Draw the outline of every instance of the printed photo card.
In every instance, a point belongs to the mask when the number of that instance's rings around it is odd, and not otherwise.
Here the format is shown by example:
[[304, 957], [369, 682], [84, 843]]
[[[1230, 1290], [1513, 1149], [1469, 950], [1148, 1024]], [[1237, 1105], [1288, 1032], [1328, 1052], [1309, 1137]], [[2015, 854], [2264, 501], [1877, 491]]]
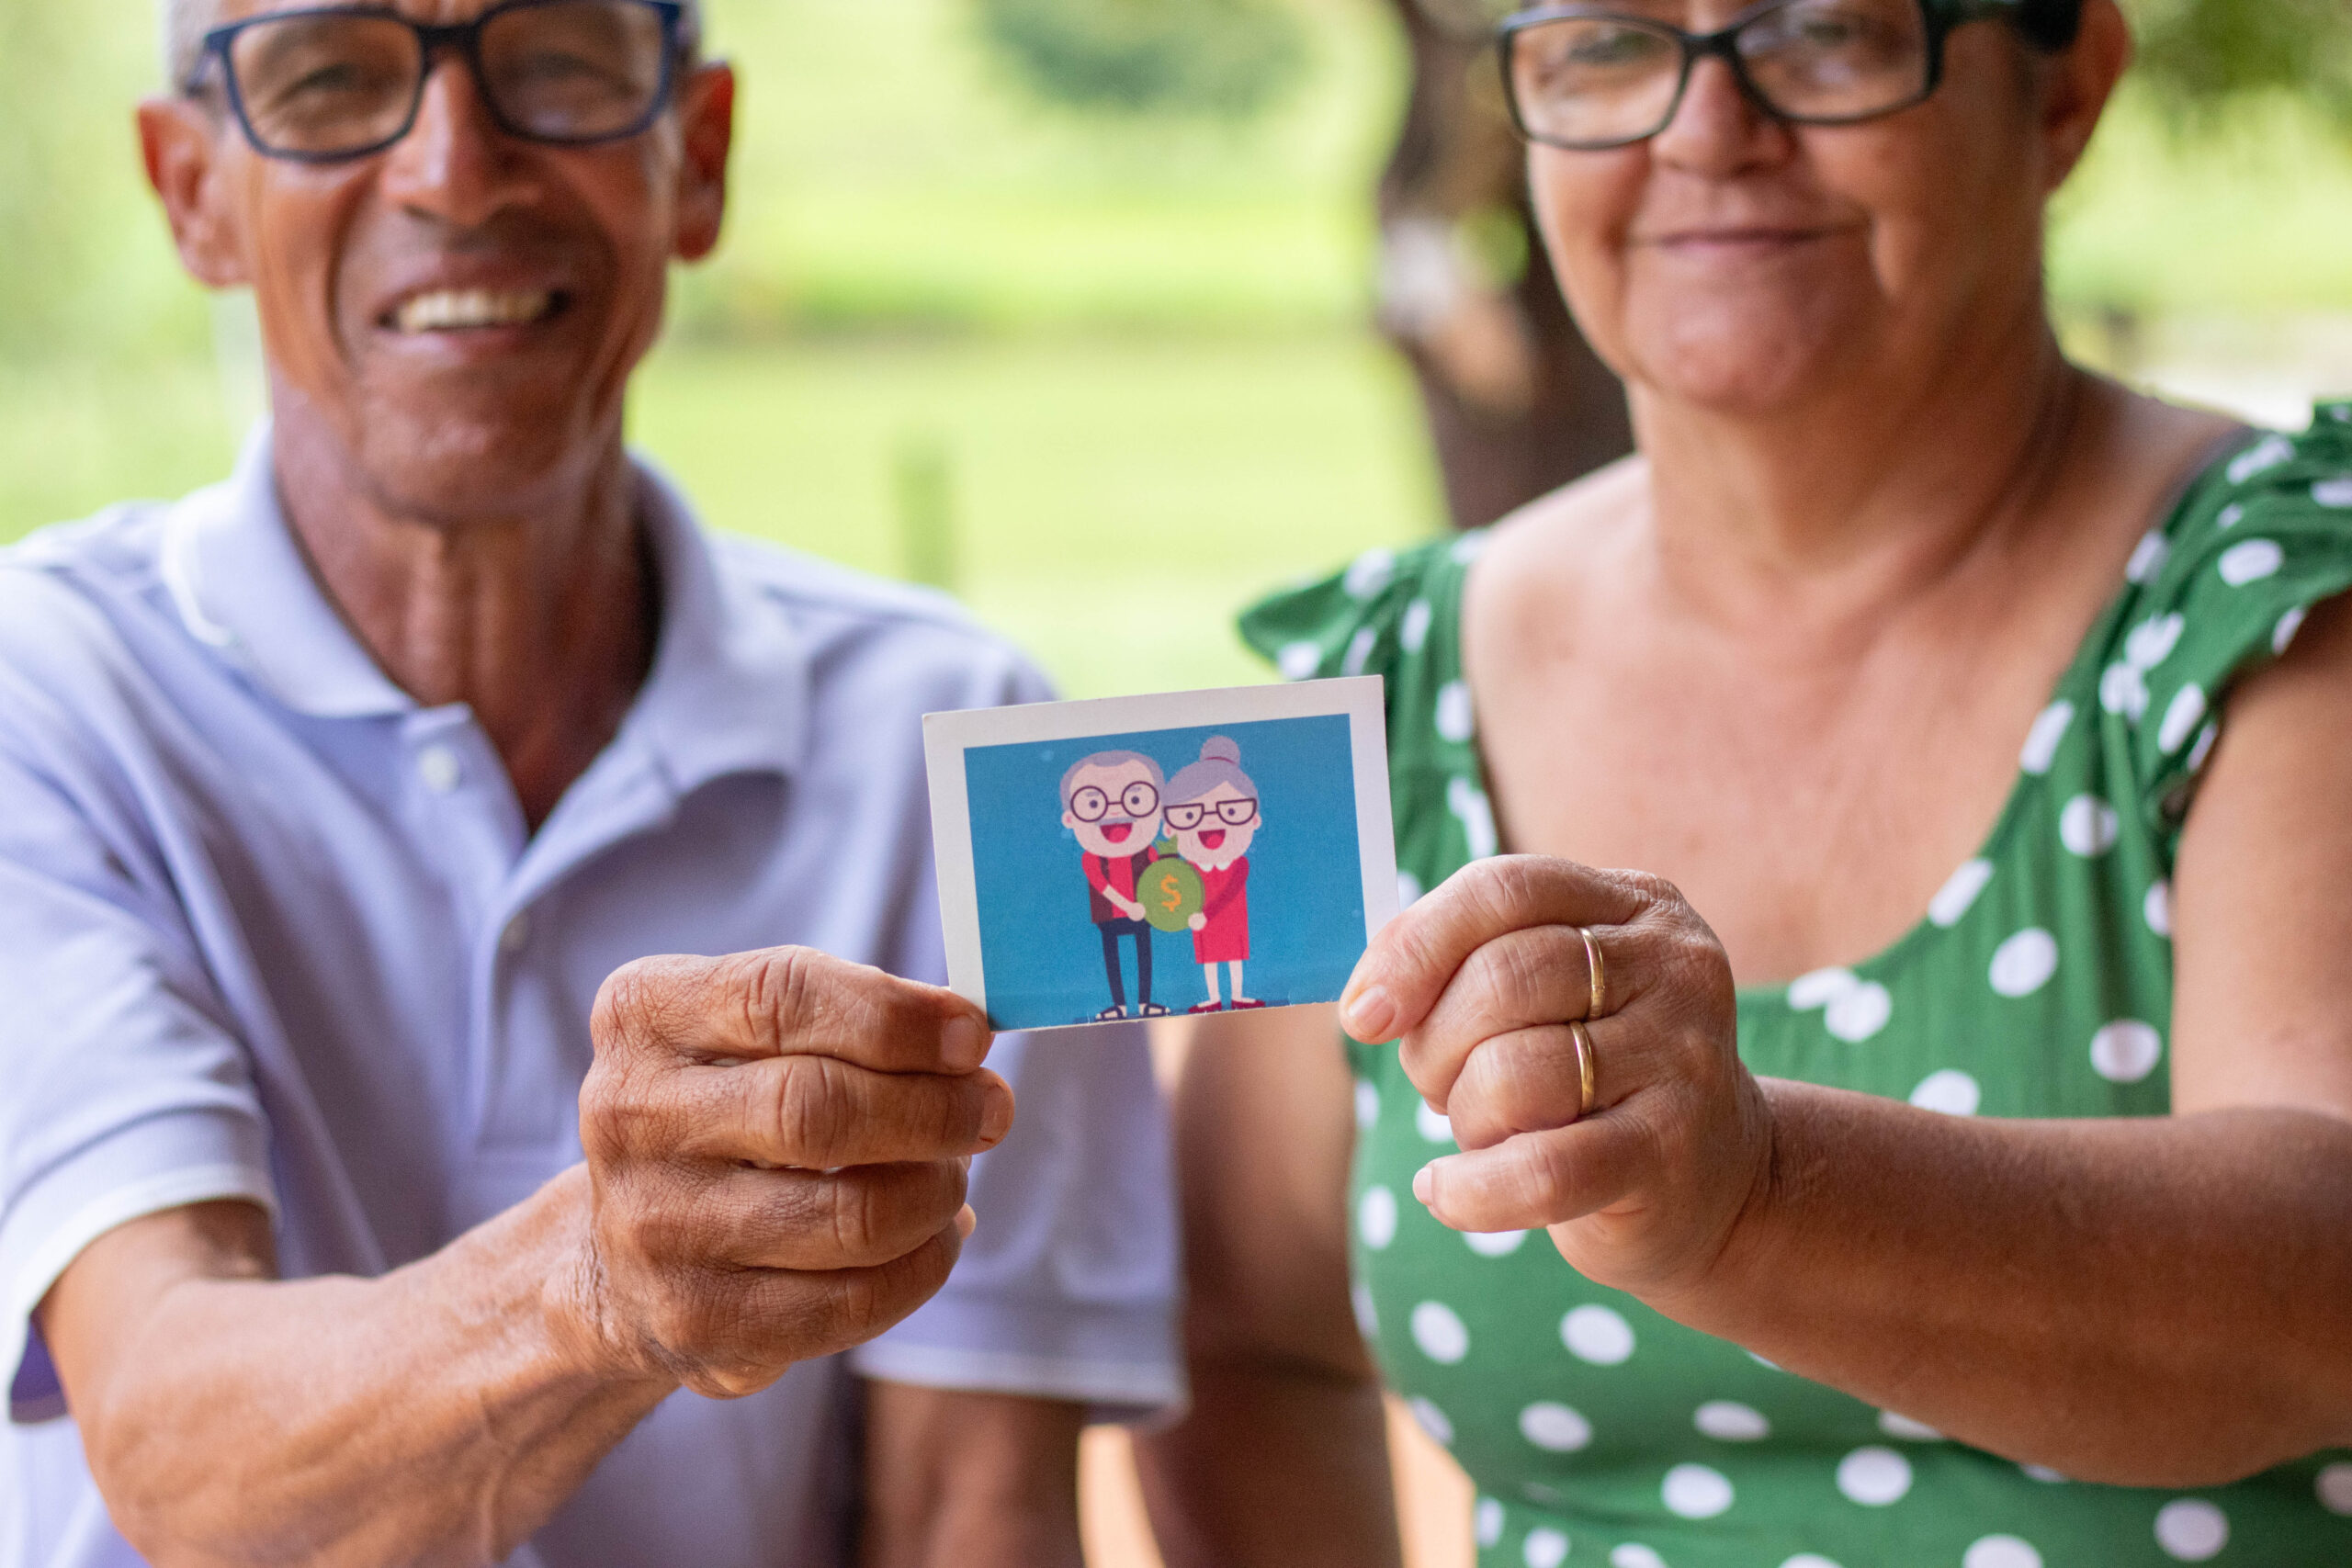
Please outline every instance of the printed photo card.
[[930, 715], [923, 725], [951, 987], [983, 1007], [998, 1029], [1025, 1030], [1335, 1001], [1373, 934], [1397, 912], [1382, 681], [1361, 678]]

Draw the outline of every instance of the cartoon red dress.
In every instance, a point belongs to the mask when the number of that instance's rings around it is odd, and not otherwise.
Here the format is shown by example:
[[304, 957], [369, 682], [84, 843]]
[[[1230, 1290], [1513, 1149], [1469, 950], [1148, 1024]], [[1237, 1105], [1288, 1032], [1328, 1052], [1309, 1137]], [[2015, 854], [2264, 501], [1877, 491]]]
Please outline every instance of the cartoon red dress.
[[1249, 955], [1249, 917], [1246, 889], [1250, 867], [1246, 856], [1217, 871], [1197, 867], [1204, 893], [1203, 912], [1207, 923], [1193, 934], [1196, 959], [1202, 964], [1247, 962]]

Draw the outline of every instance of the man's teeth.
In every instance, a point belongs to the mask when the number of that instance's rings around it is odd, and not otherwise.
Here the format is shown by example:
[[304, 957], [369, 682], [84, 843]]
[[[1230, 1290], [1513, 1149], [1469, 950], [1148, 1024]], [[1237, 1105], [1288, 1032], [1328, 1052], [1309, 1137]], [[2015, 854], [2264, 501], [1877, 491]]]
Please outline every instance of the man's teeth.
[[394, 315], [394, 326], [403, 333], [514, 326], [537, 321], [548, 314], [554, 303], [554, 294], [548, 290], [503, 291], [470, 289], [436, 291], [414, 296], [401, 305]]

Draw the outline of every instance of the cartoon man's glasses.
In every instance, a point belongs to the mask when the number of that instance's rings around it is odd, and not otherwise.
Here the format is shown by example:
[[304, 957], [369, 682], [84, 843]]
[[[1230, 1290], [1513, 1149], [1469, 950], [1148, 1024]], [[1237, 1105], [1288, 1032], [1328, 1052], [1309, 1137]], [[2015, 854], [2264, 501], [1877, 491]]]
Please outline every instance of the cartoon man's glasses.
[[1167, 821], [1171, 828], [1188, 831], [1200, 827], [1212, 810], [1218, 820], [1227, 827], [1238, 828], [1249, 825], [1258, 816], [1259, 801], [1254, 798], [1222, 800], [1214, 804], [1200, 802], [1168, 806]]
[[[1148, 783], [1139, 781], [1126, 786], [1115, 802], [1119, 809], [1127, 818], [1139, 820], [1153, 816], [1159, 807], [1159, 793]], [[1111, 796], [1101, 788], [1090, 785], [1080, 788], [1071, 796], [1070, 812], [1079, 821], [1090, 824], [1098, 823], [1110, 814], [1114, 803]]]

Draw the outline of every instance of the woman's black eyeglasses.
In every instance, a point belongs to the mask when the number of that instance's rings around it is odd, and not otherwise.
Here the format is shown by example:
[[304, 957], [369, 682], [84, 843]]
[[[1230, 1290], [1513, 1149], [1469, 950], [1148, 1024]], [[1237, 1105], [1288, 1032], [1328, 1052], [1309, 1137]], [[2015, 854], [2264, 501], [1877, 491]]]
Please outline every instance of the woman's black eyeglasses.
[[1946, 38], [1969, 21], [2018, 13], [2018, 0], [1762, 0], [1717, 31], [1694, 35], [1660, 20], [1591, 5], [1553, 6], [1521, 13], [1500, 27], [1501, 58], [1511, 113], [1521, 133], [1535, 143], [1589, 152], [1630, 145], [1657, 135], [1672, 122], [1698, 61], [1711, 57], [1724, 61], [1751, 101], [1779, 119], [1810, 125], [1850, 124], [1894, 113], [1930, 97], [1941, 78]]
[[1257, 817], [1260, 802], [1255, 798], [1225, 799], [1215, 803], [1201, 802], [1170, 805], [1167, 808], [1167, 822], [1170, 828], [1182, 831], [1190, 831], [1201, 826], [1211, 809], [1226, 827], [1238, 828], [1248, 825]]
[[[1116, 803], [1129, 819], [1140, 820], [1153, 816], [1159, 808], [1159, 795], [1153, 785], [1146, 782], [1138, 781], [1126, 786]], [[1070, 799], [1070, 812], [1079, 821], [1092, 824], [1102, 821], [1110, 812], [1113, 800], [1102, 789], [1089, 784], [1074, 792]]]
[[508, 0], [465, 24], [443, 26], [418, 23], [379, 7], [341, 6], [263, 13], [207, 33], [202, 59], [184, 89], [200, 93], [211, 62], [219, 62], [229, 102], [252, 146], [268, 157], [327, 164], [367, 156], [395, 144], [413, 128], [434, 62], [445, 51], [456, 51], [471, 70], [492, 120], [510, 136], [574, 147], [626, 139], [650, 127], [670, 101], [684, 48], [684, 6], [677, 0]]

